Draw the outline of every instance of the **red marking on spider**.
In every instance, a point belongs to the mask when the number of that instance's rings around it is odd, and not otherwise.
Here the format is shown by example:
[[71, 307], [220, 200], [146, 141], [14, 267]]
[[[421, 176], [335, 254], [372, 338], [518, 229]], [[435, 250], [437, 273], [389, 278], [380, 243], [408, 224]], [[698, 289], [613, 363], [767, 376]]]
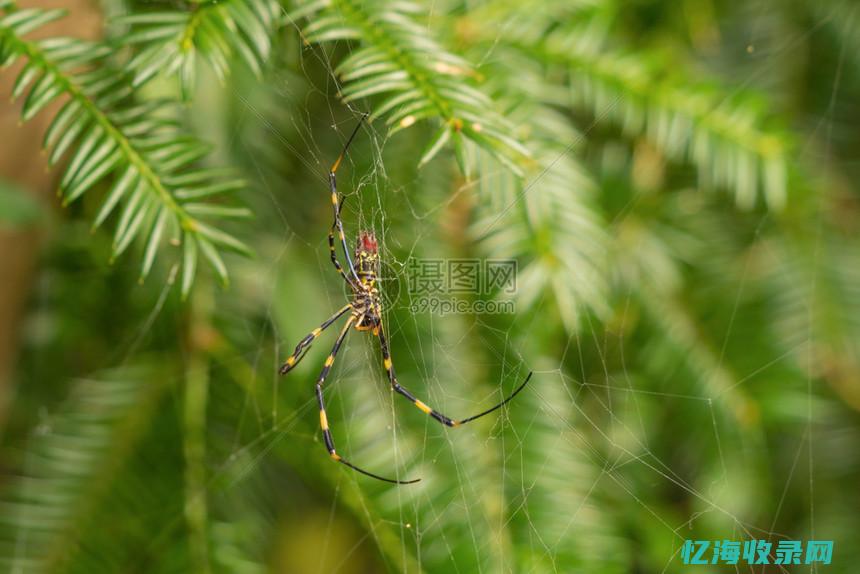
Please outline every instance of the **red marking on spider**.
[[359, 233], [359, 243], [362, 250], [372, 253], [376, 253], [378, 250], [378, 244], [374, 234], [371, 232], [363, 232], [365, 231]]

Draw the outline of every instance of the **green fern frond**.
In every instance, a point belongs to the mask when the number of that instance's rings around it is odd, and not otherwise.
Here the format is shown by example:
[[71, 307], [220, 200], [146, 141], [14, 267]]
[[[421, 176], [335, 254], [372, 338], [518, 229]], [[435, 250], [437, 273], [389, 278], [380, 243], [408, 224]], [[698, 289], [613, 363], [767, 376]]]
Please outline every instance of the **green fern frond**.
[[175, 121], [163, 113], [164, 102], [135, 103], [130, 100], [131, 90], [124, 76], [104, 67], [102, 59], [111, 51], [105, 45], [68, 38], [23, 39], [22, 35], [62, 16], [62, 11], [20, 10], [6, 13], [0, 19], [0, 65], [8, 65], [20, 58], [26, 60], [13, 87], [13, 98], [24, 97], [22, 117], [25, 122], [61, 96], [66, 99], [45, 133], [44, 147], [49, 150], [48, 163], [53, 166], [71, 151], [70, 159], [61, 179], [60, 190], [65, 205], [73, 202], [109, 176], [114, 176], [114, 182], [95, 218], [94, 226], [100, 225], [116, 208], [120, 211], [113, 242], [113, 257], [120, 256], [136, 238], [146, 238], [140, 279], [148, 276], [157, 253], [166, 242], [184, 246], [182, 292], [187, 295], [193, 280], [198, 251], [202, 253], [225, 283], [228, 276], [220, 254], [222, 248], [249, 255], [251, 251], [236, 238], [213, 226], [210, 222], [251, 215], [248, 210], [207, 203], [212, 196], [238, 191], [244, 184], [237, 180], [224, 180], [222, 172], [195, 166], [209, 151], [208, 146], [177, 131]]
[[[493, 6], [479, 15], [497, 21], [495, 26], [475, 26], [487, 35], [478, 39], [483, 43], [497, 43], [496, 29], [501, 26], [508, 32], [505, 44], [522, 57], [554, 70], [566, 72], [569, 92], [558, 88], [533, 90], [532, 97], [551, 104], [588, 110], [599, 121], [609, 120], [620, 125], [630, 137], [646, 137], [671, 160], [690, 162], [696, 166], [702, 187], [732, 189], [739, 207], [751, 208], [760, 191], [769, 207], [779, 209], [786, 203], [789, 142], [785, 133], [768, 127], [765, 107], [751, 95], [727, 92], [712, 85], [698, 84], [678, 73], [678, 67], [658, 53], [638, 51], [634, 54], [608, 46], [610, 24], [617, 9], [612, 3], [579, 5], [561, 2], [548, 4], [542, 9], [512, 5]], [[504, 59], [513, 59], [505, 52]]]
[[[450, 432], [408, 405], [401, 397], [385, 389], [385, 406], [380, 408], [380, 387], [359, 384], [332, 400], [332, 412], [341, 411], [334, 404], [343, 401], [350, 418], [340, 423], [343, 449], [355, 461], [360, 461], [370, 468], [391, 468], [392, 452], [403, 478], [422, 477], [421, 483], [395, 493], [386, 487], [360, 482], [361, 496], [353, 507], [357, 517], [373, 524], [399, 528], [393, 545], [383, 538], [378, 541], [383, 552], [388, 552], [395, 571], [443, 571], [458, 567], [470, 572], [497, 572], [504, 562], [505, 540], [509, 539], [503, 507], [498, 503], [503, 495], [502, 476], [486, 470], [499, 467], [504, 455], [498, 442], [486, 438], [503, 420], [502, 414]], [[459, 380], [473, 391], [447, 394], [441, 385], [423, 383], [420, 368], [405, 361], [400, 363], [399, 378], [413, 391], [435, 407], [450, 414], [475, 412], [498, 397], [503, 391], [471, 383], [481, 377], [465, 375], [461, 367], [464, 363], [455, 359], [434, 364], [433, 378], [442, 381]], [[448, 323], [434, 328], [434, 335], [452, 356], [466, 357], [461, 338], [463, 324]], [[407, 335], [400, 326], [393, 324], [387, 327], [392, 334], [392, 356], [409, 356], [398, 351]], [[383, 374], [377, 369], [357, 369], [354, 376], [363, 381]], [[380, 439], [380, 430], [397, 424], [397, 433]], [[417, 425], [402, 424], [403, 419], [412, 419]], [[354, 476], [347, 475], [341, 483], [353, 480]], [[523, 373], [517, 373], [512, 380], [521, 380]], [[342, 469], [334, 468], [331, 472], [343, 473]], [[464, 496], [470, 503], [464, 507]]]
[[472, 228], [488, 258], [513, 258], [519, 261], [516, 300], [524, 309], [540, 302], [545, 289], [549, 288], [565, 326], [570, 332], [577, 331], [583, 309], [589, 309], [599, 315], [605, 314], [608, 288], [605, 261], [608, 237], [595, 202], [595, 185], [565, 143], [578, 141], [580, 136], [561, 115], [544, 106], [531, 109], [520, 109], [520, 116], [531, 124], [533, 135], [530, 145], [537, 166], [523, 179], [517, 178], [491, 165], [483, 166], [479, 189], [482, 197], [481, 204], [489, 207]]
[[522, 572], [599, 572], [611, 574], [629, 571], [629, 551], [611, 504], [607, 504], [606, 488], [617, 489], [612, 472], [599, 453], [582, 428], [589, 426], [575, 408], [580, 398], [573, 399], [567, 382], [561, 377], [555, 381], [549, 380], [522, 396], [519, 405], [509, 410], [512, 441], [521, 452], [509, 457], [511, 466], [506, 473], [512, 504], [511, 527], [517, 565], [512, 570]]
[[68, 398], [58, 412], [46, 418], [28, 444], [28, 453], [18, 478], [8, 484], [0, 501], [0, 564], [6, 572], [43, 572], [55, 570], [75, 551], [82, 526], [108, 491], [112, 481], [149, 427], [150, 417], [165, 386], [158, 382], [166, 379], [139, 370], [126, 370], [75, 382]]
[[785, 204], [787, 191], [787, 143], [783, 135], [765, 128], [763, 114], [756, 102], [732, 97], [717, 89], [677, 82], [666, 72], [671, 66], [647, 55], [612, 52], [590, 42], [571, 41], [571, 34], [555, 33], [545, 39], [542, 48], [546, 61], [564, 65], [570, 72], [570, 95], [574, 105], [587, 107], [599, 118], [608, 117], [619, 123], [629, 135], [644, 135], [669, 157], [678, 161], [689, 161], [697, 166], [700, 180], [704, 187], [723, 187], [733, 190], [738, 204], [745, 208], [751, 208], [760, 189], [769, 207], [779, 209]]
[[115, 23], [129, 25], [131, 29], [122, 42], [133, 47], [137, 50], [127, 66], [134, 73], [133, 86], [139, 86], [160, 74], [179, 74], [183, 97], [190, 100], [194, 92], [197, 62], [202, 58], [208, 62], [219, 79], [223, 81], [230, 73], [231, 60], [237, 56], [259, 77], [271, 51], [271, 35], [278, 22], [279, 6], [274, 0], [229, 0], [221, 2], [213, 1], [193, 5], [192, 10], [183, 12], [165, 11], [141, 13], [118, 18]]
[[783, 349], [792, 354], [799, 365], [823, 375], [845, 401], [856, 408], [860, 408], [860, 394], [855, 383], [860, 375], [860, 273], [860, 259], [857, 248], [846, 235], [831, 232], [823, 233], [816, 226], [817, 219], [812, 218], [793, 228], [791, 234], [776, 239], [770, 243], [772, 258], [765, 269], [765, 277], [773, 297], [770, 302], [772, 321], [777, 339]]
[[695, 382], [699, 395], [714, 402], [715, 407], [733, 423], [733, 429], [746, 432], [753, 420], [754, 405], [739, 384], [739, 380], [711, 341], [700, 331], [695, 318], [680, 299], [645, 287], [640, 291], [642, 307], [655, 328], [663, 353], [649, 353], [651, 364], [645, 367], [651, 367], [655, 375], [670, 371], [665, 363], [660, 363], [661, 356], [683, 363]]
[[424, 120], [436, 120], [441, 125], [426, 147], [418, 165], [426, 165], [447, 143], [452, 143], [463, 171], [468, 174], [471, 168], [465, 145], [466, 141], [474, 142], [491, 153], [516, 173], [521, 173], [530, 153], [511, 134], [511, 125], [498, 113], [492, 100], [474, 86], [472, 81], [478, 75], [465, 60], [444, 50], [425, 27], [416, 22], [415, 15], [424, 11], [419, 5], [409, 2], [387, 2], [359, 3], [348, 0], [326, 0], [321, 2], [304, 2], [290, 17], [294, 19], [307, 18], [311, 21], [302, 31], [306, 43], [318, 43], [342, 40], [357, 40], [358, 46], [335, 70], [343, 82], [340, 95], [348, 102], [372, 96], [386, 96], [373, 110], [373, 117], [385, 117], [392, 134]]
[[613, 224], [612, 242], [609, 247], [610, 266], [614, 272], [613, 290], [627, 297], [634, 293], [638, 294], [639, 309], [654, 332], [653, 345], [660, 349], [644, 354], [649, 359], [646, 368], [655, 374], [671, 372], [682, 365], [696, 385], [690, 392], [705, 399], [713, 398], [717, 408], [727, 410], [736, 427], [749, 413], [750, 401], [738, 386], [738, 379], [716, 340], [712, 340], [691, 309], [686, 289], [690, 291], [692, 279], [684, 274], [684, 265], [707, 258], [711, 273], [723, 277], [730, 275], [738, 265], [738, 254], [731, 243], [719, 238], [727, 222], [705, 208], [710, 199], [694, 190], [673, 193], [656, 205], [631, 206]]

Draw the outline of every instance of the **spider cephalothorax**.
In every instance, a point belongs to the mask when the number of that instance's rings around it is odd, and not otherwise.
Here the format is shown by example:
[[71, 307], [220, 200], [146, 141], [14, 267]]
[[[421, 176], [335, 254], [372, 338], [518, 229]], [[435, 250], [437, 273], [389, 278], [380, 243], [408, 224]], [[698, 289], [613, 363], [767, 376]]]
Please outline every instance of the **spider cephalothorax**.
[[[360, 331], [371, 331], [379, 340], [383, 362], [392, 390], [405, 397], [423, 412], [446, 426], [455, 427], [479, 418], [500, 408], [524, 388], [531, 376], [530, 372], [522, 384], [509, 396], [500, 403], [476, 415], [460, 420], [454, 420], [437, 411], [418, 399], [398, 383], [381, 320], [382, 314], [381, 302], [376, 284], [379, 268], [378, 242], [372, 231], [360, 231], [354, 251], [354, 261], [350, 258], [340, 214], [342, 204], [337, 192], [335, 174], [361, 124], [353, 132], [329, 173], [331, 197], [334, 213], [334, 220], [328, 236], [331, 261], [346, 282], [353, 295], [352, 300], [301, 340], [280, 369], [280, 374], [285, 374], [294, 368], [304, 356], [315, 339], [327, 328], [344, 315], [349, 314], [349, 318], [340, 332], [316, 382], [316, 396], [319, 408], [319, 418], [324, 442], [331, 458], [359, 472], [377, 479], [398, 484], [416, 483], [420, 479], [405, 481], [381, 477], [357, 467], [336, 453], [324, 405], [322, 386], [341, 346], [352, 327]], [[335, 232], [337, 232], [347, 265], [345, 270], [339, 261], [335, 247]]]

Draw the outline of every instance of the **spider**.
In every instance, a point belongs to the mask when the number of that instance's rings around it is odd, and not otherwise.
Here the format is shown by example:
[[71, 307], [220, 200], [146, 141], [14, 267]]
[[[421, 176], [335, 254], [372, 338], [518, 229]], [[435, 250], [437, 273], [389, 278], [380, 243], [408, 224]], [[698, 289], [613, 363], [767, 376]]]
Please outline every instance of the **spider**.
[[[344, 315], [349, 315], [334, 344], [317, 379], [315, 389], [319, 410], [320, 425], [325, 445], [331, 458], [360, 473], [379, 480], [396, 484], [412, 484], [421, 480], [400, 480], [383, 477], [365, 470], [351, 463], [336, 452], [325, 409], [323, 395], [323, 385], [338, 352], [351, 328], [361, 331], [370, 331], [378, 339], [381, 349], [383, 365], [393, 390], [410, 401], [419, 409], [440, 423], [449, 427], [456, 427], [480, 418], [500, 408], [511, 400], [524, 388], [531, 378], [531, 371], [523, 383], [510, 395], [498, 404], [478, 414], [459, 420], [452, 419], [427, 405], [398, 383], [381, 319], [382, 311], [380, 296], [376, 283], [379, 266], [378, 242], [373, 232], [364, 230], [359, 232], [354, 251], [354, 260], [350, 256], [340, 215], [343, 204], [339, 197], [336, 186], [336, 172], [346, 154], [348, 149], [368, 114], [363, 115], [329, 172], [329, 181], [334, 217], [328, 236], [331, 261], [352, 291], [352, 300], [301, 340], [279, 370], [281, 375], [285, 375], [301, 361], [315, 340], [324, 331]], [[346, 262], [346, 271], [338, 259], [335, 244], [335, 230], [337, 232]]]

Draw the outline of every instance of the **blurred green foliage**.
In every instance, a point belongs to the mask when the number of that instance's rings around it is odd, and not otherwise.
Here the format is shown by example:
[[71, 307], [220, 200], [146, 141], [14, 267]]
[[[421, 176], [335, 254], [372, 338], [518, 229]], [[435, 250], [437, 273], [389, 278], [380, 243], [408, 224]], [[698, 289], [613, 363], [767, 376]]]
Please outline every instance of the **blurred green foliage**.
[[[445, 2], [111, 2], [106, 40], [93, 45], [28, 35], [58, 14], [24, 10], [0, 0], [0, 61], [16, 62], [25, 116], [59, 97], [72, 103], [48, 144], [68, 155], [62, 187], [71, 204], [43, 256], [22, 331], [15, 396], [1, 443], [0, 565], [9, 572], [683, 572], [678, 551], [684, 539], [835, 539], [833, 573], [856, 571], [860, 522], [860, 206], [857, 187], [860, 129], [857, 7], [846, 1], [605, 0]], [[460, 417], [489, 406], [534, 368], [533, 383], [501, 413], [461, 429], [445, 430], [390, 392], [371, 338], [352, 334], [328, 381], [329, 418], [340, 451], [370, 471], [424, 480], [408, 488], [376, 483], [330, 462], [320, 440], [312, 384], [334, 335], [323, 338], [287, 379], [275, 369], [298, 340], [343, 304], [345, 290], [329, 262], [326, 237], [331, 217], [325, 173], [363, 111], [373, 112], [338, 175], [348, 233], [374, 228], [402, 294], [385, 309], [393, 356], [402, 384], [443, 412]], [[515, 258], [520, 265], [514, 315], [438, 315], [414, 311], [406, 287], [409, 258]], [[88, 228], [112, 220], [116, 233]], [[246, 208], [220, 198], [237, 194]]]
[[22, 189], [0, 178], [0, 228], [14, 229], [31, 226], [45, 216], [42, 206]]

